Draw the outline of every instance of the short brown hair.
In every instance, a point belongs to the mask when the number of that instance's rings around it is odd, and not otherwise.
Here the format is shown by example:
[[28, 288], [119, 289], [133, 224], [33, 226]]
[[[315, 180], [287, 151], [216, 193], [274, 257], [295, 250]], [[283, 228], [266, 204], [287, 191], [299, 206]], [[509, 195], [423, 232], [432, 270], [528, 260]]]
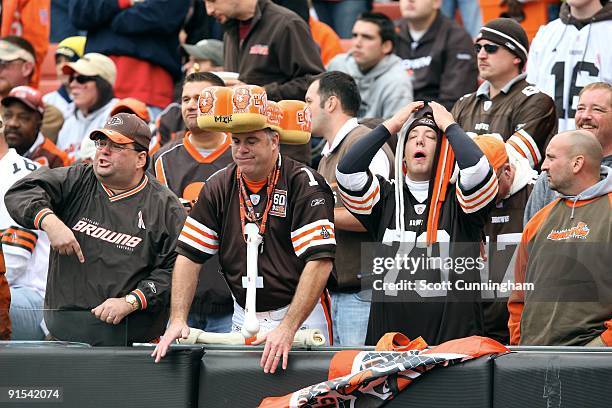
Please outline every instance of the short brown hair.
[[579, 99], [586, 92], [594, 90], [604, 90], [608, 91], [609, 97], [608, 101], [608, 105], [612, 107], [612, 84], [610, 84], [606, 82], [593, 82], [583, 87], [579, 94]]

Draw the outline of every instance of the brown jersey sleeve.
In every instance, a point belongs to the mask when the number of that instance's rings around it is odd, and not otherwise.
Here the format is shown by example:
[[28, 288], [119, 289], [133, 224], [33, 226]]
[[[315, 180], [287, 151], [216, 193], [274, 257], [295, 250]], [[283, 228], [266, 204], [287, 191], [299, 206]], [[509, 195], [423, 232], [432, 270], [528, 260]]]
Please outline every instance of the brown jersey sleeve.
[[220, 184], [223, 178], [223, 171], [214, 177], [202, 188], [196, 204], [187, 218], [179, 237], [176, 251], [181, 255], [185, 256], [194, 262], [201, 264], [207, 260], [218, 252], [220, 239], [219, 234], [221, 226], [221, 222], [218, 216], [218, 210], [222, 208]]
[[305, 262], [322, 258], [334, 258], [336, 245], [334, 229], [334, 198], [331, 189], [323, 177], [313, 170], [305, 166], [297, 168], [292, 181], [292, 203], [293, 207], [291, 224], [291, 239], [293, 248], [296, 255]]
[[[530, 242], [534, 237], [542, 224], [547, 218], [551, 210], [556, 204], [558, 200], [556, 200], [537, 212], [525, 227], [518, 249], [517, 259], [515, 265], [515, 283], [525, 283], [526, 271], [529, 258], [528, 247]], [[510, 345], [518, 345], [520, 341], [520, 324], [522, 313], [524, 306], [524, 291], [515, 290], [510, 295], [508, 303], [509, 317], [508, 325], [510, 334]]]
[[528, 159], [533, 168], [539, 168], [542, 162], [546, 145], [549, 139], [556, 133], [558, 121], [553, 100], [547, 95], [539, 91], [534, 86], [527, 86], [521, 92], [528, 96], [522, 103], [518, 105], [512, 121], [515, 125], [515, 132], [506, 142], [515, 149], [519, 154]]

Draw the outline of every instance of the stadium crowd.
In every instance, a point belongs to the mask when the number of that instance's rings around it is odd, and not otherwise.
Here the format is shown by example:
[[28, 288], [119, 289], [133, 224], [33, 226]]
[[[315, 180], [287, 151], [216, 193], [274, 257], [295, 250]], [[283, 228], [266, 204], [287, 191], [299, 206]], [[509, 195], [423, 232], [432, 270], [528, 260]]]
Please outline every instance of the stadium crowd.
[[401, 332], [412, 338], [422, 336], [430, 345], [469, 335], [482, 335], [512, 345], [612, 346], [612, 168], [612, 52], [605, 46], [612, 31], [612, 5], [606, 0], [565, 0], [550, 23], [544, 20], [534, 36], [520, 24], [523, 4], [510, 0], [504, 16], [483, 21], [477, 2], [460, 1], [461, 17], [456, 18], [453, 0], [406, 0], [382, 4], [364, 0], [322, 1], [232, 0], [69, 0], [67, 5], [47, 0], [1, 1], [0, 76], [0, 340], [67, 340], [107, 346], [159, 341], [153, 355], [159, 362], [173, 341], [189, 337], [190, 327], [215, 333], [248, 332], [250, 312], [247, 270], [248, 226], [256, 225], [259, 239], [256, 317], [263, 334], [253, 344], [266, 343], [261, 363], [266, 373], [286, 364], [296, 331], [320, 328], [329, 344], [348, 346], [374, 345], [386, 332]]

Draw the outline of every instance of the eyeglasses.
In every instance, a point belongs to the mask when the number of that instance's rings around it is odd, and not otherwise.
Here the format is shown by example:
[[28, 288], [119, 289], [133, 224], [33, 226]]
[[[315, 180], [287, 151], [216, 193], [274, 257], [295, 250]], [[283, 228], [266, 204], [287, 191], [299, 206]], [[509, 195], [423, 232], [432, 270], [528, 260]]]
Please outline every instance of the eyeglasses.
[[78, 84], [84, 84], [88, 82], [96, 80], [94, 76], [76, 75], [71, 75], [69, 79], [69, 83], [71, 83], [75, 79]]
[[477, 55], [480, 51], [480, 50], [484, 48], [485, 52], [488, 54], [493, 54], [497, 52], [499, 50], [500, 46], [496, 44], [486, 44], [482, 45], [477, 43], [478, 44], [474, 44], [474, 49]]
[[0, 60], [0, 71], [4, 70], [6, 68], [10, 65], [16, 62], [24, 62], [24, 60], [20, 59], [17, 59], [9, 61], [4, 60]]
[[110, 151], [114, 153], [118, 153], [124, 150], [130, 150], [138, 152], [140, 152], [140, 150], [134, 148], [126, 147], [122, 145], [117, 144], [107, 139], [99, 139], [94, 141], [94, 142], [96, 149], [101, 150], [107, 147]]

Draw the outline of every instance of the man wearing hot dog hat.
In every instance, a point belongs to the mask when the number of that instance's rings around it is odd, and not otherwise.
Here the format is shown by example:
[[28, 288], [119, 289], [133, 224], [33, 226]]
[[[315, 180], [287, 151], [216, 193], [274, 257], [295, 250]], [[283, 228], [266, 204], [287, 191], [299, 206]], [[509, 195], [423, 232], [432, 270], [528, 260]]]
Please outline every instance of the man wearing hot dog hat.
[[[247, 269], [247, 248], [245, 228], [255, 225], [263, 242], [258, 248], [257, 268], [256, 315], [263, 338], [252, 344], [266, 343], [261, 362], [264, 372], [274, 372], [281, 361], [284, 370], [287, 366], [287, 359], [296, 331], [300, 329], [320, 329], [330, 339], [328, 320], [329, 298], [324, 289], [332, 268], [335, 251], [334, 220], [333, 216], [334, 200], [330, 187], [316, 171], [279, 153], [279, 143], [310, 132], [310, 112], [301, 101], [269, 102], [262, 87], [245, 86], [232, 89], [217, 87], [206, 92], [208, 103], [201, 107], [210, 116], [197, 118], [199, 125], [215, 129], [227, 124], [226, 130], [231, 132], [233, 163], [208, 178], [192, 211], [186, 221], [177, 246], [178, 257], [173, 274], [171, 318], [168, 329], [153, 354], [159, 362], [174, 339], [188, 337], [187, 317], [201, 263], [218, 253], [221, 268], [234, 298], [233, 331], [243, 331], [248, 315], [245, 311], [247, 303], [247, 291], [243, 279]], [[218, 107], [231, 106], [231, 112]]]
[[151, 133], [145, 122], [133, 114], [119, 113], [108, 119], [103, 127], [89, 134], [97, 147], [92, 166], [83, 164], [53, 169], [44, 168], [33, 172], [19, 181], [6, 193], [5, 202], [11, 217], [26, 228], [44, 230], [48, 235], [52, 248], [45, 301], [45, 321], [52, 336], [58, 340], [83, 342], [98, 346], [123, 346], [155, 340], [162, 334], [166, 324], [172, 267], [176, 258], [175, 247], [185, 216], [183, 208], [174, 194], [145, 172]]

